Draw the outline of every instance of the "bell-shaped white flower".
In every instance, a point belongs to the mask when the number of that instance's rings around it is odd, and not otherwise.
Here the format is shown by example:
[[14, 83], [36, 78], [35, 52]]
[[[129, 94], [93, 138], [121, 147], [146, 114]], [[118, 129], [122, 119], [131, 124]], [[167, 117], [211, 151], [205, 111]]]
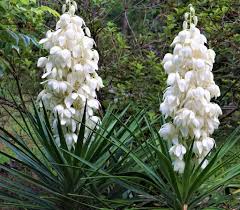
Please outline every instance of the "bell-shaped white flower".
[[173, 163], [174, 171], [181, 173], [183, 173], [184, 172], [185, 164], [184, 160], [176, 159], [172, 161], [174, 162]]
[[[164, 94], [163, 99], [164, 99], [160, 106], [160, 110], [165, 117], [165, 118], [170, 117], [172, 122], [164, 125], [160, 130], [160, 134], [163, 139], [171, 141], [173, 145], [170, 149], [169, 152], [173, 160], [174, 170], [182, 173], [185, 165], [183, 161], [186, 150], [185, 145], [190, 145], [184, 142], [193, 139], [194, 140], [193, 151], [198, 161], [203, 160], [206, 155], [213, 149], [215, 142], [210, 136], [219, 125], [218, 116], [222, 114], [221, 108], [216, 104], [211, 102], [211, 98], [220, 96], [220, 88], [215, 84], [212, 70], [215, 59], [215, 53], [212, 49], [208, 49], [204, 44], [208, 42], [206, 38], [196, 26], [198, 21], [194, 8], [190, 5], [190, 12], [185, 14], [185, 20], [183, 24], [183, 29], [174, 39], [171, 46], [174, 47], [173, 54], [169, 53], [166, 54], [163, 59], [163, 66], [165, 71], [168, 75], [167, 84], [168, 86]], [[208, 161], [205, 161], [203, 165], [205, 167]]]
[[[38, 99], [42, 101], [48, 110], [52, 112], [52, 123], [54, 130], [57, 144], [60, 145], [57, 126], [57, 117], [59, 116], [61, 124], [65, 133], [65, 138], [68, 148], [71, 149], [77, 141], [77, 135], [83, 115], [84, 108], [87, 101], [86, 126], [92, 129], [100, 124], [100, 117], [94, 116], [94, 112], [100, 108], [100, 104], [97, 98], [96, 91], [103, 87], [102, 79], [97, 75], [99, 56], [98, 52], [94, 49], [95, 43], [91, 37], [91, 33], [82, 18], [76, 15], [77, 5], [75, 1], [71, 0], [67, 0], [66, 4], [63, 7], [64, 14], [62, 14], [56, 25], [56, 30], [47, 32], [46, 37], [39, 42], [45, 49], [49, 51], [49, 56], [39, 58], [37, 66], [44, 69], [42, 77], [45, 81], [41, 83], [44, 85], [44, 90], [39, 94]], [[87, 129], [85, 136], [91, 131]], [[66, 12], [68, 6], [69, 11]]]
[[186, 152], [186, 149], [183, 145], [179, 144], [175, 144], [177, 145], [172, 146], [169, 151], [170, 155], [175, 159], [183, 160], [183, 158]]
[[170, 140], [175, 144], [179, 143], [178, 142], [178, 133], [175, 127], [172, 123], [167, 123], [165, 124], [161, 127], [161, 128], [159, 132], [160, 136], [165, 140]]
[[37, 66], [41, 68], [45, 67], [45, 66], [47, 63], [48, 59], [46, 57], [42, 57], [38, 59], [38, 61]]

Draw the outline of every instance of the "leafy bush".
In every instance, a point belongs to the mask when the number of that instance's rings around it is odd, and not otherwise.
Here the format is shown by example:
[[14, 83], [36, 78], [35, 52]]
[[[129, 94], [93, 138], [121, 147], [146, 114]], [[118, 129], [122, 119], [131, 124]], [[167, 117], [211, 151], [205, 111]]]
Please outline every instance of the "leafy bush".
[[0, 8], [1, 12], [0, 16], [1, 20], [0, 25], [0, 82], [1, 89], [0, 98], [1, 103], [14, 108], [14, 104], [9, 96], [6, 92], [10, 91], [15, 97], [28, 102], [30, 98], [36, 94], [40, 88], [39, 79], [40, 75], [37, 70], [36, 65], [36, 61], [41, 52], [42, 54], [38, 41], [39, 36], [42, 36], [44, 25], [44, 18], [47, 18], [46, 12], [50, 13], [57, 16], [57, 12], [45, 6], [38, 7], [35, 0], [24, 0], [18, 1], [14, 0], [0, 1]]

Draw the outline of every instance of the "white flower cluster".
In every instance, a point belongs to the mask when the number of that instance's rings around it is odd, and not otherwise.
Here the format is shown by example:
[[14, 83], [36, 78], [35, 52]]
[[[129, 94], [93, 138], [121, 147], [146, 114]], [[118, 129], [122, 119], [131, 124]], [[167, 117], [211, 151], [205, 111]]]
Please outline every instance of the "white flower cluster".
[[[94, 116], [94, 111], [98, 110], [100, 105], [97, 99], [96, 91], [103, 86], [102, 80], [95, 71], [98, 70], [99, 53], [94, 48], [95, 43], [91, 36], [89, 28], [87, 28], [82, 18], [74, 14], [78, 6], [75, 1], [67, 0], [63, 8], [64, 13], [57, 22], [55, 31], [48, 31], [45, 38], [40, 40], [40, 44], [43, 44], [44, 48], [50, 51], [50, 55], [47, 57], [40, 57], [37, 66], [44, 69], [44, 73], [42, 77], [45, 81], [43, 82], [44, 86], [44, 90], [39, 94], [38, 99], [42, 101], [48, 110], [49, 110], [53, 113], [53, 117], [52, 121], [56, 136], [56, 142], [60, 145], [57, 129], [57, 114], [59, 116], [61, 123], [64, 129], [65, 139], [70, 150], [77, 140], [77, 134], [83, 114], [86, 101], [87, 101], [86, 126], [95, 127], [101, 120], [96, 116]], [[65, 12], [67, 4], [69, 7], [69, 11]]]
[[[165, 71], [168, 75], [167, 84], [168, 86], [164, 94], [164, 101], [160, 106], [160, 110], [165, 117], [170, 117], [172, 122], [164, 124], [160, 130], [160, 134], [163, 139], [171, 141], [172, 145], [169, 151], [173, 161], [174, 170], [180, 173], [183, 173], [185, 167], [184, 156], [191, 141], [186, 140], [194, 140], [193, 150], [199, 163], [202, 161], [215, 145], [215, 141], [210, 136], [219, 125], [218, 117], [222, 112], [220, 107], [216, 104], [211, 102], [211, 98], [220, 96], [220, 92], [219, 87], [215, 84], [212, 71], [215, 56], [215, 52], [204, 45], [207, 41], [206, 37], [200, 33], [199, 29], [196, 27], [198, 19], [195, 15], [194, 8], [190, 5], [190, 13], [185, 13], [185, 20], [183, 24], [183, 29], [176, 37], [171, 45], [174, 47], [173, 54], [168, 53], [164, 56], [163, 63]], [[203, 169], [207, 165], [207, 161], [202, 164]]]

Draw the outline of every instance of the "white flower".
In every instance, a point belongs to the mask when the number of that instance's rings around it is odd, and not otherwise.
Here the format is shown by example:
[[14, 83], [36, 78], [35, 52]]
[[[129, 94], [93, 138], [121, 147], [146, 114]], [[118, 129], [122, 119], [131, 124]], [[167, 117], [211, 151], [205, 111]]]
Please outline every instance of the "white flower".
[[164, 64], [164, 68], [167, 74], [168, 72], [168, 74], [174, 72], [174, 66], [171, 60], [170, 60], [165, 63]]
[[74, 145], [77, 141], [78, 136], [74, 133], [67, 133], [66, 135], [65, 133], [65, 138], [69, 151], [71, 149], [72, 145]]
[[215, 144], [215, 140], [213, 138], [207, 137], [205, 138], [203, 138], [202, 143], [202, 144], [205, 150], [209, 152], [210, 151], [212, 150]]
[[178, 142], [178, 135], [177, 131], [175, 127], [172, 123], [168, 123], [164, 124], [161, 128], [159, 132], [160, 136], [165, 140], [170, 140], [175, 144], [179, 143]]
[[177, 108], [177, 107], [180, 103], [180, 101], [178, 97], [173, 95], [170, 95], [170, 92], [172, 91], [168, 91], [164, 94], [165, 98], [164, 102], [160, 105], [160, 109], [163, 114], [167, 117], [167, 116], [171, 116], [176, 112]]
[[193, 151], [194, 153], [199, 155], [200, 157], [202, 155], [203, 151], [203, 146], [202, 141], [195, 141], [193, 147]]
[[42, 57], [38, 59], [38, 61], [37, 66], [41, 68], [45, 67], [45, 66], [47, 62], [48, 61], [46, 57]]
[[164, 57], [162, 62], [163, 64], [167, 62], [167, 61], [171, 61], [173, 56], [171, 53], [167, 53]]
[[68, 1], [64, 6], [63, 11], [66, 11], [68, 4], [69, 10], [62, 15], [56, 25], [56, 31], [48, 31], [45, 38], [40, 41], [44, 48], [49, 51], [49, 56], [39, 58], [37, 66], [44, 69], [43, 79], [47, 79], [41, 84], [44, 84], [44, 90], [38, 95], [38, 100], [42, 100], [47, 110], [52, 111], [52, 123], [57, 144], [60, 145], [60, 140], [58, 134], [57, 123], [57, 116], [59, 116], [61, 124], [65, 133], [65, 138], [68, 148], [71, 149], [77, 141], [77, 135], [83, 115], [84, 108], [87, 101], [86, 120], [86, 124], [89, 129], [86, 129], [85, 137], [89, 135], [90, 130], [94, 128], [100, 124], [100, 118], [94, 115], [94, 112], [100, 108], [100, 104], [97, 98], [96, 91], [103, 87], [103, 82], [96, 72], [98, 69], [99, 53], [94, 49], [95, 43], [91, 36], [91, 32], [85, 25], [85, 23], [82, 18], [74, 14], [77, 8], [76, 2], [70, 0], [66, 0]]
[[63, 94], [67, 91], [68, 87], [68, 84], [64, 81], [60, 81], [51, 79], [49, 80], [48, 81], [47, 85], [50, 91], [51, 90], [53, 92], [55, 92], [59, 94]]
[[170, 155], [174, 158], [176, 158], [182, 160], [184, 156], [185, 152], [186, 154], [186, 149], [183, 145], [179, 144], [175, 144], [177, 145], [172, 146], [169, 151]]
[[184, 171], [185, 166], [185, 162], [184, 161], [179, 159], [175, 159], [172, 163], [174, 168], [174, 171], [178, 172], [182, 174]]
[[[220, 88], [215, 84], [212, 70], [215, 59], [215, 53], [212, 49], [208, 49], [204, 44], [207, 43], [207, 39], [196, 26], [198, 21], [193, 7], [191, 5], [190, 12], [185, 14], [185, 20], [183, 24], [183, 29], [174, 39], [171, 45], [174, 47], [173, 54], [169, 53], [166, 54], [163, 59], [163, 66], [165, 71], [168, 75], [167, 84], [168, 86], [163, 96], [163, 101], [160, 106], [160, 110], [165, 117], [165, 118], [170, 117], [171, 123], [168, 123], [162, 126], [160, 130], [160, 135], [166, 140], [171, 141], [174, 146], [170, 148], [169, 152], [174, 162], [175, 171], [182, 172], [184, 167], [183, 159], [186, 149], [183, 145], [190, 145], [184, 142], [193, 139], [195, 140], [193, 150], [197, 159], [199, 160], [204, 158], [211, 150], [215, 144], [215, 140], [209, 137], [219, 125], [218, 117], [222, 114], [221, 108], [216, 104], [211, 102], [211, 98], [220, 96]], [[203, 167], [208, 163], [205, 160]]]
[[215, 97], [216, 98], [220, 96], [220, 90], [218, 86], [213, 83], [214, 84], [210, 84], [207, 88], [208, 92], [209, 91], [211, 95], [211, 97]]
[[71, 20], [71, 16], [69, 14], [63, 13], [65, 14], [61, 15], [60, 20], [57, 22], [56, 29], [63, 28], [64, 28], [69, 25], [69, 24]]

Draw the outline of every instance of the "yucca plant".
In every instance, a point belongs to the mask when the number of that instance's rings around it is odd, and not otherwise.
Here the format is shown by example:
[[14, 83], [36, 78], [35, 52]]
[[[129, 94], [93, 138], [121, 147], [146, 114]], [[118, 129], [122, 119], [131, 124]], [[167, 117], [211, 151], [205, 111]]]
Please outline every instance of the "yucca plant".
[[[131, 189], [133, 199], [138, 209], [146, 209], [142, 206], [153, 207], [167, 207], [170, 209], [179, 210], [202, 209], [205, 207], [216, 207], [217, 203], [216, 196], [222, 190], [229, 185], [229, 181], [240, 174], [240, 168], [239, 164], [235, 165], [230, 163], [237, 158], [240, 154], [233, 154], [226, 156], [240, 138], [239, 129], [236, 129], [228, 138], [220, 148], [210, 152], [212, 153], [209, 158], [205, 157], [203, 161], [199, 165], [195, 164], [193, 160], [194, 154], [192, 150], [193, 148], [193, 142], [188, 146], [191, 148], [186, 154], [184, 161], [187, 163], [183, 174], [179, 174], [175, 172], [169, 152], [169, 143], [161, 138], [158, 131], [151, 124], [149, 119], [145, 116], [145, 122], [149, 127], [151, 135], [146, 142], [140, 143], [138, 138], [135, 139], [136, 143], [139, 142], [138, 147], [137, 145], [133, 151], [123, 145], [118, 146], [133, 160], [132, 167], [129, 167], [128, 178], [124, 177], [127, 188]], [[206, 158], [210, 162], [203, 170], [201, 167]], [[230, 199], [229, 196], [223, 196], [220, 202], [224, 202], [223, 198]]]
[[[230, 180], [240, 173], [240, 167], [237, 165], [225, 170], [226, 167], [238, 154], [233, 155], [222, 160], [225, 155], [232, 147], [239, 137], [238, 130], [220, 147], [215, 151], [215, 141], [212, 137], [214, 130], [218, 128], [220, 123], [218, 118], [222, 111], [218, 104], [215, 103], [211, 100], [220, 96], [220, 88], [216, 85], [212, 71], [215, 60], [215, 52], [205, 46], [207, 40], [197, 27], [198, 20], [194, 8], [190, 3], [189, 10], [184, 16], [183, 29], [174, 39], [171, 45], [174, 48], [173, 53], [167, 53], [163, 59], [163, 67], [168, 76], [167, 83], [167, 87], [163, 95], [163, 101], [160, 106], [160, 110], [167, 122], [162, 121], [161, 128], [159, 134], [146, 117], [145, 124], [149, 125], [148, 129], [151, 134], [145, 142], [140, 142], [138, 148], [136, 145], [133, 151], [123, 145], [119, 144], [117, 139], [112, 140], [136, 163], [131, 167], [128, 164], [129, 160], [127, 158], [127, 166], [133, 170], [125, 175], [130, 177], [127, 184], [129, 189], [136, 192], [146, 202], [152, 202], [178, 210], [199, 209], [206, 203], [210, 206], [210, 201], [213, 196], [214, 192], [222, 187]], [[134, 138], [136, 143], [139, 141], [139, 136]], [[133, 177], [136, 182], [131, 183]]]
[[[127, 191], [124, 187], [125, 183], [115, 177], [121, 175], [121, 173], [128, 170], [122, 163], [130, 157], [119, 147], [123, 145], [129, 148], [134, 147], [133, 142], [135, 135], [139, 135], [141, 131], [139, 126], [144, 119], [142, 111], [133, 117], [126, 118], [125, 114], [128, 108], [118, 114], [114, 114], [113, 109], [108, 109], [98, 128], [91, 131], [89, 135], [84, 137], [86, 127], [85, 122], [85, 113], [82, 120], [77, 142], [74, 149], [69, 151], [65, 141], [63, 132], [60, 123], [58, 123], [58, 130], [61, 144], [60, 148], [56, 143], [50, 123], [48, 114], [44, 107], [40, 112], [33, 103], [34, 113], [20, 111], [21, 120], [17, 119], [6, 109], [24, 133], [24, 136], [12, 133], [3, 128], [0, 128], [0, 140], [12, 151], [7, 153], [0, 151], [1, 156], [8, 157], [10, 160], [15, 161], [20, 168], [14, 168], [1, 164], [0, 169], [7, 173], [6, 177], [0, 177], [0, 207], [21, 207], [27, 209], [92, 209], [102, 207], [112, 208], [112, 206], [123, 206], [125, 201], [112, 201], [110, 206], [109, 198], [122, 198]], [[129, 161], [130, 166], [134, 164]], [[141, 129], [144, 131], [147, 127]]]
[[[103, 207], [107, 209], [122, 209], [133, 206], [163, 206], [175, 209], [197, 209], [211, 205], [214, 201], [214, 193], [226, 185], [228, 181], [240, 174], [240, 166], [236, 165], [224, 170], [231, 161], [236, 158], [237, 153], [222, 160], [225, 154], [230, 151], [239, 138], [237, 129], [218, 150], [213, 151], [207, 167], [202, 170], [200, 165], [196, 167], [191, 158], [193, 154], [192, 149], [185, 155], [186, 167], [184, 173], [180, 175], [174, 172], [167, 144], [160, 136], [154, 125], [156, 121], [151, 122], [143, 110], [133, 117], [126, 117], [127, 108], [118, 114], [114, 113], [112, 108], [107, 111], [98, 129], [93, 129], [88, 137], [84, 139], [84, 116], [82, 121], [77, 143], [75, 150], [69, 151], [61, 138], [62, 147], [57, 146], [53, 137], [46, 110], [38, 111], [34, 105], [34, 115], [28, 112], [19, 112], [22, 117], [23, 125], [13, 116], [12, 117], [25, 133], [25, 138], [1, 128], [0, 140], [10, 149], [11, 153], [0, 152], [4, 156], [14, 160], [21, 168], [11, 168], [1, 164], [0, 168], [7, 173], [7, 177], [0, 177], [0, 191], [1, 207], [21, 207], [27, 209], [93, 209]], [[59, 132], [61, 137], [61, 128], [59, 124]]]

